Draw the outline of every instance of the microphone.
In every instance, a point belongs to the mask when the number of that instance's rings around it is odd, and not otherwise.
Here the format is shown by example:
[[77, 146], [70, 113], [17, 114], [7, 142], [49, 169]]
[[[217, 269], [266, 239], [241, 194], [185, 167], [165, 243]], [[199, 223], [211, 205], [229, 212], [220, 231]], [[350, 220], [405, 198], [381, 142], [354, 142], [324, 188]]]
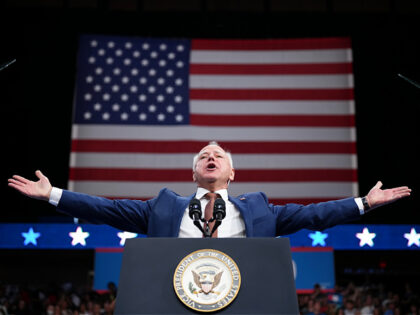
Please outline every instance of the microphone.
[[214, 235], [213, 234], [221, 224], [226, 215], [226, 208], [225, 201], [221, 198], [217, 198], [215, 201], [213, 211], [213, 216], [212, 220], [214, 220], [216, 221], [214, 225], [210, 235]]
[[194, 221], [199, 220], [201, 219], [202, 213], [201, 208], [201, 204], [199, 200], [195, 198], [191, 200], [191, 201], [189, 204], [189, 214], [190, 218], [194, 220]]
[[202, 214], [201, 205], [200, 201], [194, 197], [189, 204], [189, 215], [191, 219], [192, 219], [195, 226], [204, 234], [206, 234], [205, 233], [202, 226], [201, 226], [200, 222]]
[[213, 212], [213, 216], [217, 222], [218, 219], [220, 221], [224, 219], [226, 215], [226, 206], [224, 201], [222, 198], [218, 198], [215, 200]]

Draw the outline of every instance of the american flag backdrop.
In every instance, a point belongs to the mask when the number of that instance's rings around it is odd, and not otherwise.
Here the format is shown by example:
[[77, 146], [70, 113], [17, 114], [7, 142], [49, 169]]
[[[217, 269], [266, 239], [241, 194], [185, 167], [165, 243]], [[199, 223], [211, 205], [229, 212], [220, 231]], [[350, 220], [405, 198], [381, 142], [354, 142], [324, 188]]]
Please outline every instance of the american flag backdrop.
[[228, 191], [233, 195], [254, 191], [264, 191], [273, 203], [310, 203], [358, 195], [356, 143], [351, 44], [348, 38], [241, 40], [166, 39], [85, 35], [81, 37], [79, 48], [70, 165], [69, 190], [112, 198], [146, 199], [156, 196], [161, 188], [167, 187], [182, 195], [189, 195], [195, 192], [195, 185], [192, 181], [192, 158], [208, 141], [215, 140], [232, 153], [237, 176]]

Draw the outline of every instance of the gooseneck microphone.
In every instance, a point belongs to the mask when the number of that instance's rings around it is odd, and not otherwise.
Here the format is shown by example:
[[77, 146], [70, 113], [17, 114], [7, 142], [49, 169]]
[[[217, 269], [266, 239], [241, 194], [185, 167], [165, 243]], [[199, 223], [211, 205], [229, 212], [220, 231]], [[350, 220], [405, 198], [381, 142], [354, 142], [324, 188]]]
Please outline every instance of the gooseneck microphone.
[[191, 201], [189, 204], [189, 215], [191, 219], [196, 220], [200, 220], [202, 213], [201, 208], [201, 204], [199, 200], [195, 198], [191, 200]]
[[221, 198], [217, 198], [214, 204], [213, 215], [216, 221], [219, 220], [221, 220], [220, 221], [224, 219], [226, 215], [226, 208], [225, 201]]
[[192, 219], [195, 226], [204, 234], [206, 234], [205, 233], [200, 223], [200, 222], [202, 215], [201, 204], [199, 200], [195, 198], [191, 200], [191, 201], [189, 204], [189, 215], [191, 219]]
[[217, 198], [215, 201], [213, 211], [213, 217], [211, 220], [211, 221], [215, 220], [215, 223], [211, 232], [210, 236], [213, 235], [213, 234], [221, 224], [226, 215], [226, 208], [225, 201], [221, 198]]

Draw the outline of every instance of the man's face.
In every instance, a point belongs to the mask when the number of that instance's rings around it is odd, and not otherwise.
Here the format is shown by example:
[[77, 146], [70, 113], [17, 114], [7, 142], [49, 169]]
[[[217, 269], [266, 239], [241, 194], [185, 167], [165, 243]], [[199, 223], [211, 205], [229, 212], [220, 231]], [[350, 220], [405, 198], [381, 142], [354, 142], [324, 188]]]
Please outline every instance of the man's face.
[[228, 182], [234, 180], [234, 169], [231, 167], [229, 159], [225, 151], [220, 147], [216, 145], [208, 145], [200, 151], [193, 175], [193, 179], [200, 187], [207, 188], [209, 184], [211, 184], [216, 187], [216, 190], [220, 189], [227, 188]]

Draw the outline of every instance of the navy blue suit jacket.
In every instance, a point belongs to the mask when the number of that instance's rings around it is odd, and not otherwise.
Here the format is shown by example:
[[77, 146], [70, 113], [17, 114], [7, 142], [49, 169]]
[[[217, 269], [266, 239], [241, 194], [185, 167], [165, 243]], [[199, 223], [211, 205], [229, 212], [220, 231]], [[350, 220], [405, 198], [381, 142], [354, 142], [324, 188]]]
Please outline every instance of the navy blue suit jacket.
[[[158, 196], [147, 201], [131, 200], [112, 200], [64, 190], [57, 209], [72, 216], [86, 220], [91, 223], [106, 224], [121, 230], [137, 233], [146, 234], [150, 237], [178, 237], [181, 221], [185, 210], [194, 196], [183, 197], [166, 188], [161, 190]], [[322, 230], [332, 226], [359, 218], [360, 214], [357, 204], [352, 198], [307, 205], [289, 204], [281, 206], [269, 204], [266, 196], [263, 192], [245, 193], [235, 198], [229, 196], [229, 200], [235, 205], [240, 212], [244, 221], [247, 237], [272, 237], [290, 234], [304, 228], [312, 230]]]

